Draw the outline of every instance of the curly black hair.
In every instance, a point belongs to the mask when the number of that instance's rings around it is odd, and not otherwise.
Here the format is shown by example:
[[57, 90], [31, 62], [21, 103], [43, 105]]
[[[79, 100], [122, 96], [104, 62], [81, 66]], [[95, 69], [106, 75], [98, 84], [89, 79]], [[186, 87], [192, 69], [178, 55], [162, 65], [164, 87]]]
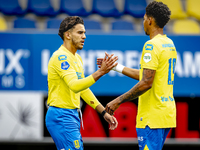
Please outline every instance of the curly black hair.
[[84, 26], [84, 22], [82, 18], [78, 16], [71, 16], [67, 17], [61, 22], [58, 35], [63, 39], [61, 40], [64, 40], [64, 36], [63, 38], [64, 32], [65, 32], [69, 30], [69, 29], [73, 29], [76, 24], [83, 24]]
[[146, 13], [147, 17], [153, 17], [155, 20], [156, 25], [161, 28], [163, 28], [167, 23], [170, 19], [171, 12], [167, 5], [166, 5], [161, 2], [154, 1], [150, 3], [149, 4], [146, 8]]

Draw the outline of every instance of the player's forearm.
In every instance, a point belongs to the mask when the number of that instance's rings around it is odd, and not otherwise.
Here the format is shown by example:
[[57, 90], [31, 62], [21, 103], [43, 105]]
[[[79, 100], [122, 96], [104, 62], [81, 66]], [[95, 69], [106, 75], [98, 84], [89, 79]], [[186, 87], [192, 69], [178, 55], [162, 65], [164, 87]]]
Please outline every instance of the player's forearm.
[[75, 93], [81, 92], [82, 91], [88, 88], [94, 84], [95, 82], [94, 78], [90, 75], [90, 76], [87, 77], [82, 79], [78, 79], [70, 78], [70, 79], [66, 77], [67, 78], [64, 78], [65, 81], [68, 85], [71, 90]]
[[125, 75], [129, 77], [134, 79], [139, 80], [139, 70], [126, 67], [120, 64], [116, 65], [118, 66], [112, 68], [112, 70], [116, 71]]
[[98, 101], [90, 89], [87, 89], [81, 92], [81, 96], [86, 103], [92, 107], [99, 113], [101, 114], [105, 109], [103, 105]]
[[124, 67], [124, 69], [122, 71], [123, 74], [127, 76], [136, 80], [139, 80], [139, 70], [126, 67]]
[[93, 77], [95, 81], [96, 81], [102, 77], [105, 73], [105, 72], [99, 69], [100, 70], [98, 70], [92, 74]]
[[124, 94], [119, 97], [118, 96], [118, 100], [119, 104], [124, 103], [122, 102], [130, 101], [136, 98], [144, 93], [152, 87], [153, 82], [156, 71], [154, 70], [144, 68], [143, 71], [143, 76], [142, 80], [137, 83], [133, 88]]
[[129, 101], [133, 100], [141, 95], [147, 91], [151, 88], [151, 85], [142, 80], [141, 81], [137, 83], [134, 87], [127, 92], [122, 95], [118, 97], [117, 96], [117, 100], [119, 104]]
[[96, 106], [95, 110], [99, 113], [101, 114], [105, 109], [103, 105], [102, 104], [98, 104], [100, 105]]
[[100, 103], [89, 88], [83, 91], [81, 91], [81, 96], [84, 101], [93, 108], [95, 109]]

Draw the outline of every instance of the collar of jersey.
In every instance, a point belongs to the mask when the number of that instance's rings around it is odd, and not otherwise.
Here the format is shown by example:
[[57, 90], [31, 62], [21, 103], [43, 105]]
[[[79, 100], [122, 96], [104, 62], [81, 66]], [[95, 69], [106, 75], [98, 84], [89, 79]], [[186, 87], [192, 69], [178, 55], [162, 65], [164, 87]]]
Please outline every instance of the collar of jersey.
[[162, 36], [166, 37], [166, 34], [160, 35], [162, 34], [157, 34], [154, 38], [160, 37], [164, 37]]
[[76, 52], [74, 56], [67, 48], [62, 45], [60, 46], [62, 47], [58, 48], [66, 52], [72, 57], [76, 57]]

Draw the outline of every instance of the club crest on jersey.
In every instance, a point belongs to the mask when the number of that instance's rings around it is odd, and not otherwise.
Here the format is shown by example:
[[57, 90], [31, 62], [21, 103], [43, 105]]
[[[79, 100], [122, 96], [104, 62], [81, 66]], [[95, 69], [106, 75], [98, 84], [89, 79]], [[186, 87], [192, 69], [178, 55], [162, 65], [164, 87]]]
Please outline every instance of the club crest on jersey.
[[64, 60], [68, 59], [67, 58], [67, 56], [65, 55], [59, 55], [58, 58], [59, 61]]
[[80, 145], [79, 140], [75, 140], [74, 143], [75, 148], [78, 149], [80, 148]]
[[145, 50], [153, 50], [153, 45], [151, 44], [146, 44], [145, 46]]
[[61, 63], [61, 69], [66, 70], [70, 67], [69, 63], [66, 61], [65, 61]]
[[145, 53], [143, 59], [147, 64], [149, 61], [151, 61], [152, 57], [151, 59], [151, 53]]

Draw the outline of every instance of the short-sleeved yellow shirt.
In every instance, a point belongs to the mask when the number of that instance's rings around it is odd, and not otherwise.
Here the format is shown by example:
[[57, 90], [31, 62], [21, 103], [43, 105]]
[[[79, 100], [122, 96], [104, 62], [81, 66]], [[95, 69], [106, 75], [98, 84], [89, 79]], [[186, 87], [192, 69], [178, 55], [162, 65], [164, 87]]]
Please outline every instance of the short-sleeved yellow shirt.
[[174, 76], [175, 70], [175, 66], [177, 57], [177, 53], [173, 41], [164, 35], [159, 34], [152, 39], [146, 42], [143, 48], [142, 54], [140, 62], [140, 81], [143, 76], [143, 68], [149, 69], [156, 70], [156, 71], [153, 83], [152, 88], [150, 89], [139, 97], [138, 107], [137, 122], [136, 128], [144, 128], [148, 125], [151, 128], [167, 128], [176, 127], [176, 110], [175, 101], [173, 95]]

